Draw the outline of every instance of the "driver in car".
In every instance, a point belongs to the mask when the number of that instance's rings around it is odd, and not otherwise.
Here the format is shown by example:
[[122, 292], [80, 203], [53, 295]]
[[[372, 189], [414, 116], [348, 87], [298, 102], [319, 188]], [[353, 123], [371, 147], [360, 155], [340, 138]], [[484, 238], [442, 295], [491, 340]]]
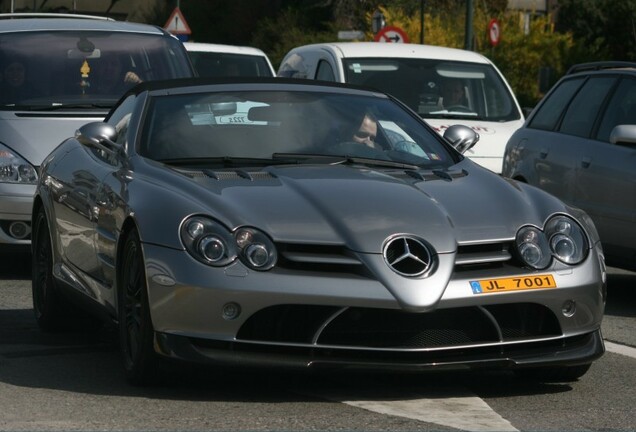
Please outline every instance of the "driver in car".
[[447, 109], [452, 107], [461, 106], [466, 106], [465, 96], [464, 89], [462, 82], [458, 80], [446, 80], [443, 85], [442, 90], [442, 101], [443, 107]]

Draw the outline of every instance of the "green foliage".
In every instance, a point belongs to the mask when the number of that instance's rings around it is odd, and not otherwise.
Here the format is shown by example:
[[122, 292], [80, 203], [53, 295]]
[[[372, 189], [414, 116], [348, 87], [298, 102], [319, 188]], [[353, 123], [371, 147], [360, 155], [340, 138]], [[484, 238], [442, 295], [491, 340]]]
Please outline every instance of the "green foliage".
[[[252, 36], [252, 40], [250, 45], [260, 48], [267, 54], [276, 70], [285, 54], [294, 47], [312, 43], [331, 42], [337, 39], [337, 31], [334, 27], [329, 30], [320, 31], [312, 30], [310, 25], [306, 22], [307, 16], [300, 14], [297, 10], [291, 9], [287, 9], [279, 14], [275, 19], [269, 18], [262, 20]], [[262, 41], [267, 41], [267, 46], [263, 46]]]
[[[550, 84], [554, 83], [565, 71], [569, 65], [569, 52], [574, 46], [572, 35], [568, 33], [563, 34], [554, 32], [549, 16], [536, 16], [529, 23], [529, 32], [525, 35], [524, 15], [518, 12], [500, 12], [495, 16], [492, 10], [499, 10], [501, 6], [488, 9], [483, 1], [478, 3], [473, 16], [474, 49], [489, 58], [502, 72], [511, 86], [522, 106], [533, 107], [542, 96], [539, 86], [539, 76], [542, 68], [549, 68], [551, 79]], [[450, 4], [445, 7], [440, 7], [435, 14], [425, 13], [424, 40], [426, 44], [458, 48], [464, 48], [465, 17], [466, 13], [465, 4]], [[421, 30], [420, 15], [406, 15], [402, 9], [391, 7], [381, 8], [387, 19], [387, 23], [400, 27], [407, 33], [412, 42], [419, 43]], [[498, 19], [501, 32], [500, 43], [495, 47], [491, 46], [488, 37], [488, 24], [493, 17]]]

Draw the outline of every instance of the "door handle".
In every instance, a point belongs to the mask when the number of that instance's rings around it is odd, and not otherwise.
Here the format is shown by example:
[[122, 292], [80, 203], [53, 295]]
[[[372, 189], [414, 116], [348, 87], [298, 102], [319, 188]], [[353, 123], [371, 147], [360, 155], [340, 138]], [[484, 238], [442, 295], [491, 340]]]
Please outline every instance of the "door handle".
[[542, 148], [539, 152], [540, 157], [543, 159], [545, 159], [547, 157], [548, 153], [548, 149], [546, 148]]
[[581, 165], [583, 168], [587, 168], [590, 166], [591, 162], [591, 158], [589, 157], [583, 157], [581, 161]]

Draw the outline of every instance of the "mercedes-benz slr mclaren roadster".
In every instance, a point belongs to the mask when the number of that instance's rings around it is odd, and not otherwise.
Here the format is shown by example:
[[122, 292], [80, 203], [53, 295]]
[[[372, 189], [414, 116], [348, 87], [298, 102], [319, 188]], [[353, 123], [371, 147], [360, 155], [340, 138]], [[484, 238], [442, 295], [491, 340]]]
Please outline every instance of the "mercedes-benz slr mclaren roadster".
[[420, 371], [438, 368], [489, 368], [539, 371], [567, 381], [581, 377], [605, 350], [600, 329], [606, 296], [606, 270], [597, 231], [586, 214], [533, 187], [502, 178], [461, 155], [480, 138], [469, 127], [452, 126], [442, 138], [415, 113], [391, 96], [368, 89], [280, 79], [243, 82], [190, 79], [140, 84], [124, 96], [103, 122], [89, 123], [55, 149], [43, 162], [33, 208], [33, 294], [35, 315], [42, 329], [60, 329], [80, 323], [87, 311], [99, 313], [118, 325], [124, 367], [129, 382], [140, 384], [156, 378], [158, 364], [165, 358], [212, 364]]

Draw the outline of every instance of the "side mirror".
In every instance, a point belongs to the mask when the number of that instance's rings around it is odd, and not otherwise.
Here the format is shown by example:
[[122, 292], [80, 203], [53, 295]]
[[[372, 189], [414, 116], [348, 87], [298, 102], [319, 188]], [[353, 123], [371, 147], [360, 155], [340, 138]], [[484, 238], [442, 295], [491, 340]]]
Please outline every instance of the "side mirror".
[[80, 127], [75, 134], [75, 138], [82, 144], [87, 146], [94, 147], [112, 154], [116, 154], [122, 151], [123, 147], [115, 142], [114, 141], [117, 136], [117, 131], [112, 125], [102, 122], [91, 122]]
[[474, 146], [478, 142], [480, 138], [479, 134], [469, 127], [462, 125], [452, 125], [446, 129], [443, 135], [445, 139], [447, 139], [456, 150], [463, 154]]
[[631, 145], [636, 145], [636, 125], [624, 124], [622, 125], [618, 125], [613, 128], [610, 134], [610, 143], [615, 144]]

